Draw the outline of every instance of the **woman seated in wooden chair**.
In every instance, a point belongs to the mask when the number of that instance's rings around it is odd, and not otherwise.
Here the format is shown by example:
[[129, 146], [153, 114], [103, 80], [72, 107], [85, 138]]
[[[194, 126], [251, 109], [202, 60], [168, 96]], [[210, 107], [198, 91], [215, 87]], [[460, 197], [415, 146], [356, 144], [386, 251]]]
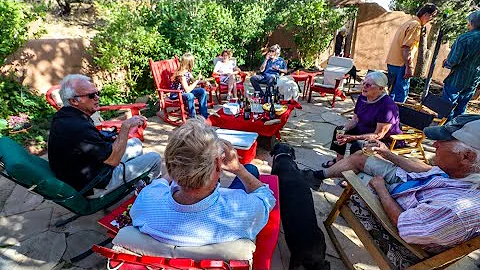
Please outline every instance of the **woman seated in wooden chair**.
[[[183, 90], [182, 97], [186, 103], [188, 107], [189, 118], [193, 118], [196, 116], [195, 105], [195, 98], [198, 98], [199, 112], [204, 118], [208, 118], [207, 99], [207, 92], [205, 88], [199, 87], [202, 82], [203, 84], [201, 72], [198, 76], [196, 81], [192, 73], [192, 70], [194, 66], [194, 56], [190, 53], [185, 53], [181, 58], [179, 67], [177, 71], [173, 74], [171, 79], [172, 83], [170, 89], [175, 90]], [[177, 93], [172, 93], [170, 96], [171, 99], [175, 99], [179, 98]]]
[[232, 58], [232, 54], [231, 50], [226, 49], [222, 51], [221, 57], [221, 61], [216, 62], [214, 69], [214, 73], [220, 74], [220, 82], [226, 84], [228, 89], [227, 102], [231, 97], [233, 91], [233, 97], [237, 99], [237, 90], [236, 86], [237, 82], [236, 79], [236, 75], [239, 74], [240, 70], [236, 65], [236, 62]]
[[333, 137], [330, 149], [337, 153], [337, 157], [322, 164], [322, 168], [328, 168], [343, 158], [346, 150], [346, 144], [351, 142], [350, 153], [352, 154], [361, 149], [364, 141], [377, 139], [389, 144], [391, 135], [402, 133], [400, 125], [398, 108], [394, 101], [390, 98], [385, 89], [388, 81], [386, 75], [377, 71], [368, 73], [363, 83], [362, 92], [355, 106], [353, 117], [343, 126], [338, 126], [334, 131]]

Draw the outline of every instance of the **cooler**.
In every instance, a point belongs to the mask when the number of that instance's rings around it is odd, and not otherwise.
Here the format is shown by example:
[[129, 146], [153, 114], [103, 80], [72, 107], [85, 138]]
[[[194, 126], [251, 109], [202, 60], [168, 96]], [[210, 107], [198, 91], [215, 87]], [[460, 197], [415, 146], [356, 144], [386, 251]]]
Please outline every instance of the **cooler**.
[[240, 158], [240, 164], [248, 164], [254, 159], [256, 155], [257, 141], [258, 134], [254, 132], [249, 132], [233, 130], [225, 129], [217, 129], [216, 131], [219, 137], [220, 138], [230, 142], [234, 147], [237, 151]]

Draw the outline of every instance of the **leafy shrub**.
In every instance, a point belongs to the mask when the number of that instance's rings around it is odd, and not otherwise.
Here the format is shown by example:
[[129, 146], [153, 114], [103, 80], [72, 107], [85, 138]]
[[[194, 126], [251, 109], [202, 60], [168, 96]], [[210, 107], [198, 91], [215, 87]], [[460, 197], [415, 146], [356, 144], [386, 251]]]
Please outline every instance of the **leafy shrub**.
[[29, 132], [8, 135], [12, 138], [23, 145], [33, 143], [44, 147], [48, 133], [47, 132], [51, 118], [54, 112], [53, 108], [48, 104], [43, 96], [38, 96], [31, 92], [25, 87], [21, 85], [11, 77], [0, 76], [0, 119], [6, 119], [10, 116], [18, 116], [20, 113], [24, 113], [28, 114], [32, 128], [27, 131]]
[[13, 53], [28, 39], [28, 23], [32, 21], [36, 18], [35, 13], [31, 12], [30, 7], [21, 2], [13, 0], [2, 0], [0, 3], [0, 65], [4, 65], [6, 57]]
[[263, 58], [261, 50], [267, 43], [269, 35], [279, 26], [284, 26], [292, 32], [300, 54], [302, 66], [310, 67], [315, 56], [327, 47], [335, 32], [343, 23], [350, 13], [340, 9], [334, 10], [328, 4], [327, 0], [286, 1], [282, 0], [247, 0], [243, 1], [229, 0], [180, 0], [176, 1], [166, 0], [131, 2], [132, 1], [98, 0], [95, 5], [106, 25], [99, 27], [99, 33], [94, 37], [92, 51], [95, 63], [100, 67], [110, 72], [123, 71], [127, 73], [126, 86], [131, 89], [125, 95], [128, 101], [133, 101], [136, 97], [148, 94], [155, 95], [147, 59], [159, 60], [171, 58], [175, 55], [180, 56], [187, 51], [193, 53], [196, 58], [195, 72], [201, 71], [206, 76], [213, 70], [213, 59], [225, 48], [232, 49], [238, 64], [247, 69], [257, 69]]

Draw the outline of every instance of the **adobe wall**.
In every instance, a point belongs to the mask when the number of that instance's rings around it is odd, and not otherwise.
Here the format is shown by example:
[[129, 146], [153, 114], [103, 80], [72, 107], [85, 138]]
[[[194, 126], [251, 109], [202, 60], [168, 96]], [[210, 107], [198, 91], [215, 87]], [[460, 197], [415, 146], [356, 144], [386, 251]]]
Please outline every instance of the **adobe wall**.
[[[400, 25], [411, 18], [411, 15], [396, 11], [391, 12], [387, 12], [377, 4], [371, 3], [359, 5], [357, 21], [356, 37], [353, 48], [353, 57], [357, 69], [377, 69], [386, 70], [385, 60], [391, 43], [396, 31]], [[441, 67], [443, 60], [447, 57], [449, 50], [449, 46], [445, 44], [441, 46], [437, 59], [433, 75], [433, 79], [441, 82], [446, 76], [449, 70]], [[416, 58], [413, 62], [416, 63]]]
[[59, 83], [64, 76], [73, 73], [89, 74], [88, 70], [91, 65], [92, 60], [87, 51], [89, 44], [89, 40], [82, 38], [57, 38], [53, 39], [38, 39], [29, 41], [13, 55], [7, 60], [9, 64], [5, 65], [1, 71], [12, 70], [16, 73], [23, 85], [27, 85], [41, 93], [45, 93], [51, 86]]

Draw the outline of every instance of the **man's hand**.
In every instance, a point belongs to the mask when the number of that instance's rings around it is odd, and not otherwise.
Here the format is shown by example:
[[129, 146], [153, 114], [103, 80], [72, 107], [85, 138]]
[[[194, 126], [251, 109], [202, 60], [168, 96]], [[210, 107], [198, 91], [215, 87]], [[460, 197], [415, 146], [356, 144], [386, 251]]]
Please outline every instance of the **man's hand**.
[[144, 116], [136, 115], [122, 122], [122, 129], [126, 129], [129, 130], [134, 127], [140, 127], [144, 125], [147, 120]]
[[244, 167], [239, 161], [237, 153], [233, 146], [230, 142], [223, 140], [222, 139], [224, 153], [222, 161], [222, 169], [235, 174], [237, 175], [239, 171], [240, 171], [245, 168]]
[[382, 187], [385, 187], [385, 181], [383, 177], [381, 176], [375, 176], [369, 181], [369, 185], [374, 189], [377, 190]]
[[403, 78], [407, 79], [413, 77], [412, 68], [410, 66], [406, 66], [405, 73], [404, 77]]
[[386, 158], [386, 156], [390, 153], [391, 153], [390, 149], [386, 146], [386, 144], [379, 140], [369, 140], [368, 143], [373, 145], [372, 150], [374, 151], [383, 157]]

